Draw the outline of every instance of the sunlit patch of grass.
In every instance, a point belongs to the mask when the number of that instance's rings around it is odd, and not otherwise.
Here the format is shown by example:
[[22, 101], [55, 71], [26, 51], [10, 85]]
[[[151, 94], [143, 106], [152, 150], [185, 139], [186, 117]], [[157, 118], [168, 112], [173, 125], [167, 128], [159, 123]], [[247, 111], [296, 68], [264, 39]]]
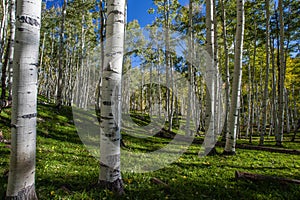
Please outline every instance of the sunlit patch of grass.
[[[296, 141], [292, 142], [291, 143], [291, 139], [294, 133], [286, 134], [284, 134], [283, 141], [283, 146], [280, 148], [293, 149], [300, 150], [300, 132], [298, 132], [296, 136]], [[276, 142], [274, 136], [266, 136], [264, 141], [264, 145], [263, 146], [275, 147]], [[258, 135], [254, 135], [252, 138], [252, 145], [259, 145], [260, 136]], [[238, 139], [237, 142], [239, 144], [249, 144], [249, 138]], [[278, 148], [277, 146], [276, 148]]]
[[[36, 189], [39, 199], [141, 199], [254, 199], [284, 199], [297, 200], [300, 195], [300, 186], [291, 184], [285, 185], [275, 182], [258, 182], [235, 180], [234, 174], [235, 170], [289, 178], [300, 179], [300, 162], [299, 155], [293, 155], [252, 150], [237, 149], [237, 156], [222, 156], [221, 154], [215, 156], [199, 158], [198, 154], [201, 148], [201, 144], [192, 144], [182, 156], [170, 165], [156, 171], [147, 173], [132, 173], [126, 172], [122, 173], [126, 195], [117, 198], [112, 192], [95, 187], [98, 180], [99, 170], [99, 161], [91, 155], [79, 139], [76, 129], [72, 122], [71, 107], [64, 107], [61, 112], [51, 105], [38, 105], [39, 115], [37, 145]], [[151, 152], [164, 147], [172, 140], [156, 137], [139, 138], [128, 135], [125, 130], [122, 136], [127, 147], [123, 151], [136, 152]], [[8, 170], [9, 150], [4, 144], [0, 144], [0, 199], [5, 193], [7, 178], [3, 174]], [[288, 140], [284, 142], [285, 148], [300, 149], [299, 142], [289, 142]], [[1, 130], [9, 136], [9, 124], [1, 122]], [[154, 176], [167, 184], [167, 188], [162, 185], [156, 184], [151, 181]], [[10, 122], [10, 110], [8, 109], [0, 116]], [[266, 145], [274, 146], [273, 137], [266, 140]], [[254, 136], [252, 144], [258, 144], [258, 136]], [[238, 140], [238, 143], [249, 144], [248, 140]], [[217, 151], [221, 153], [224, 149], [218, 147]], [[138, 116], [134, 116], [139, 122], [143, 123]]]

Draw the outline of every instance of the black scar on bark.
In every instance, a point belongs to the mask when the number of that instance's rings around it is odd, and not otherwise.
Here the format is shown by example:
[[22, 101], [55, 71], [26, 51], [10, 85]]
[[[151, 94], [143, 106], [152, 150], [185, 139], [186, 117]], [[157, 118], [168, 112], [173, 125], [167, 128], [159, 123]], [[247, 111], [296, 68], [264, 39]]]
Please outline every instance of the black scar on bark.
[[103, 105], [107, 106], [111, 106], [115, 104], [111, 101], [105, 101], [104, 100]]
[[21, 117], [25, 119], [28, 118], [30, 119], [31, 118], [37, 117], [37, 113], [31, 113], [33, 114], [29, 114], [21, 116]]
[[38, 23], [37, 19], [32, 18], [28, 16], [17, 16], [18, 21], [21, 23], [25, 23], [30, 25], [33, 26], [33, 25], [38, 27], [39, 25], [40, 27], [39, 21]]

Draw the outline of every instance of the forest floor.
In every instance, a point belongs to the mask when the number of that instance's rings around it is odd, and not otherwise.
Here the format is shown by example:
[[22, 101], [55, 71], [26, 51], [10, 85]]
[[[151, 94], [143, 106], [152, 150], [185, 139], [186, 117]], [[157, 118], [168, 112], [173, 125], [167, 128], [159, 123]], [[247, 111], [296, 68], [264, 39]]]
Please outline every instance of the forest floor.
[[[95, 187], [98, 179], [99, 169], [99, 161], [89, 153], [81, 141], [74, 125], [71, 107], [64, 107], [59, 111], [52, 105], [38, 104], [37, 143], [36, 174], [36, 191], [39, 199], [136, 199], [237, 199], [241, 200], [260, 199], [275, 199], [298, 200], [300, 196], [300, 185], [292, 184], [285, 184], [275, 181], [260, 181], [254, 182], [247, 180], [235, 180], [235, 171], [248, 172], [278, 177], [300, 179], [300, 159], [299, 155], [238, 148], [236, 156], [225, 156], [221, 154], [223, 148], [217, 146], [218, 155], [199, 158], [198, 153], [202, 146], [194, 142], [181, 157], [171, 164], [154, 172], [140, 173], [122, 172], [126, 194], [121, 197], [116, 197], [110, 191]], [[123, 138], [129, 151], [152, 151], [167, 144], [171, 139], [155, 137], [131, 140], [126, 134]], [[4, 197], [7, 184], [7, 175], [9, 164], [9, 158], [10, 148], [9, 144], [0, 143], [0, 199]], [[0, 130], [5, 138], [9, 141], [10, 133], [10, 109], [4, 109], [0, 115]], [[300, 144], [299, 135], [295, 142], [290, 142], [291, 135], [285, 135], [284, 148], [300, 150]], [[265, 140], [266, 146], [273, 147], [275, 143], [273, 135]], [[248, 139], [238, 139], [238, 144], [249, 144]], [[256, 145], [259, 138], [254, 136], [252, 145]], [[166, 184], [155, 184], [153, 178], [157, 179]]]

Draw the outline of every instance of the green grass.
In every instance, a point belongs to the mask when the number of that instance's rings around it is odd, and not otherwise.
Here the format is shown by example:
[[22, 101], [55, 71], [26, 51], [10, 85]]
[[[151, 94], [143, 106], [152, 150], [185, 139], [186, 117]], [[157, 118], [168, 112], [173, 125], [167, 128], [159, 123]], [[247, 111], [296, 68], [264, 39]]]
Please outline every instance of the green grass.
[[[71, 108], [65, 107], [59, 112], [51, 105], [38, 105], [38, 113], [36, 188], [39, 199], [165, 199], [279, 199], [299, 199], [300, 193], [300, 186], [291, 184], [283, 185], [276, 182], [255, 182], [239, 180], [235, 180], [233, 173], [237, 170], [267, 175], [300, 179], [300, 162], [299, 155], [293, 155], [251, 150], [237, 149], [237, 155], [228, 157], [220, 155], [210, 157], [198, 158], [198, 152], [202, 146], [194, 144], [175, 162], [164, 168], [153, 172], [140, 174], [127, 172], [122, 174], [124, 181], [126, 195], [118, 198], [109, 191], [94, 186], [97, 182], [99, 170], [98, 162], [85, 148], [78, 136], [72, 118]], [[125, 135], [124, 139], [129, 151], [138, 152], [146, 152], [155, 150], [168, 144], [169, 140], [156, 137], [141, 139]], [[0, 198], [4, 197], [7, 181], [7, 177], [3, 175], [8, 170], [10, 150], [0, 143]], [[9, 139], [10, 109], [5, 109], [1, 114], [0, 125], [5, 137]], [[285, 148], [300, 149], [300, 143], [284, 141]], [[151, 182], [153, 177], [158, 178], [169, 185], [169, 189]], [[273, 137], [266, 141], [266, 145], [274, 146]], [[238, 143], [248, 144], [248, 140], [238, 140]], [[258, 137], [253, 137], [253, 144], [258, 143]], [[141, 120], [137, 116], [133, 116], [136, 121]], [[217, 152], [222, 152], [222, 148], [217, 148]]]

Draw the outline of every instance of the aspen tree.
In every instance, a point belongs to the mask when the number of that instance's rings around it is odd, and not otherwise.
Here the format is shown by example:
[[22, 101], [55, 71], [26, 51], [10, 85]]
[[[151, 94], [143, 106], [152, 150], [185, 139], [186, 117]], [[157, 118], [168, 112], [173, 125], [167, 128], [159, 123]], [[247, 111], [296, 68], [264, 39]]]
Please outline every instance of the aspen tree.
[[14, 52], [13, 75], [13, 102], [12, 117], [11, 150], [9, 174], [6, 198], [9, 199], [37, 199], [35, 191], [35, 168], [36, 146], [36, 121], [37, 111], [36, 107], [37, 97], [37, 71], [39, 55], [39, 47], [41, 19], [41, 0], [31, 1], [17, 0], [16, 23], [16, 44]]
[[234, 72], [234, 76], [232, 86], [232, 90], [231, 105], [228, 122], [228, 131], [226, 137], [226, 143], [224, 153], [227, 154], [235, 154], [235, 149], [237, 132], [238, 128], [238, 118], [240, 106], [241, 85], [242, 71], [242, 61], [243, 49], [244, 27], [244, 0], [237, 0], [237, 19], [236, 38], [235, 53]]
[[103, 187], [111, 190], [118, 194], [122, 194], [124, 192], [120, 168], [120, 138], [121, 140], [120, 132], [121, 110], [121, 82], [123, 58], [125, 11], [125, 0], [107, 0], [107, 16], [106, 39], [106, 44], [103, 73], [102, 78], [102, 86], [100, 126], [101, 130], [100, 143], [100, 167], [99, 184]]

